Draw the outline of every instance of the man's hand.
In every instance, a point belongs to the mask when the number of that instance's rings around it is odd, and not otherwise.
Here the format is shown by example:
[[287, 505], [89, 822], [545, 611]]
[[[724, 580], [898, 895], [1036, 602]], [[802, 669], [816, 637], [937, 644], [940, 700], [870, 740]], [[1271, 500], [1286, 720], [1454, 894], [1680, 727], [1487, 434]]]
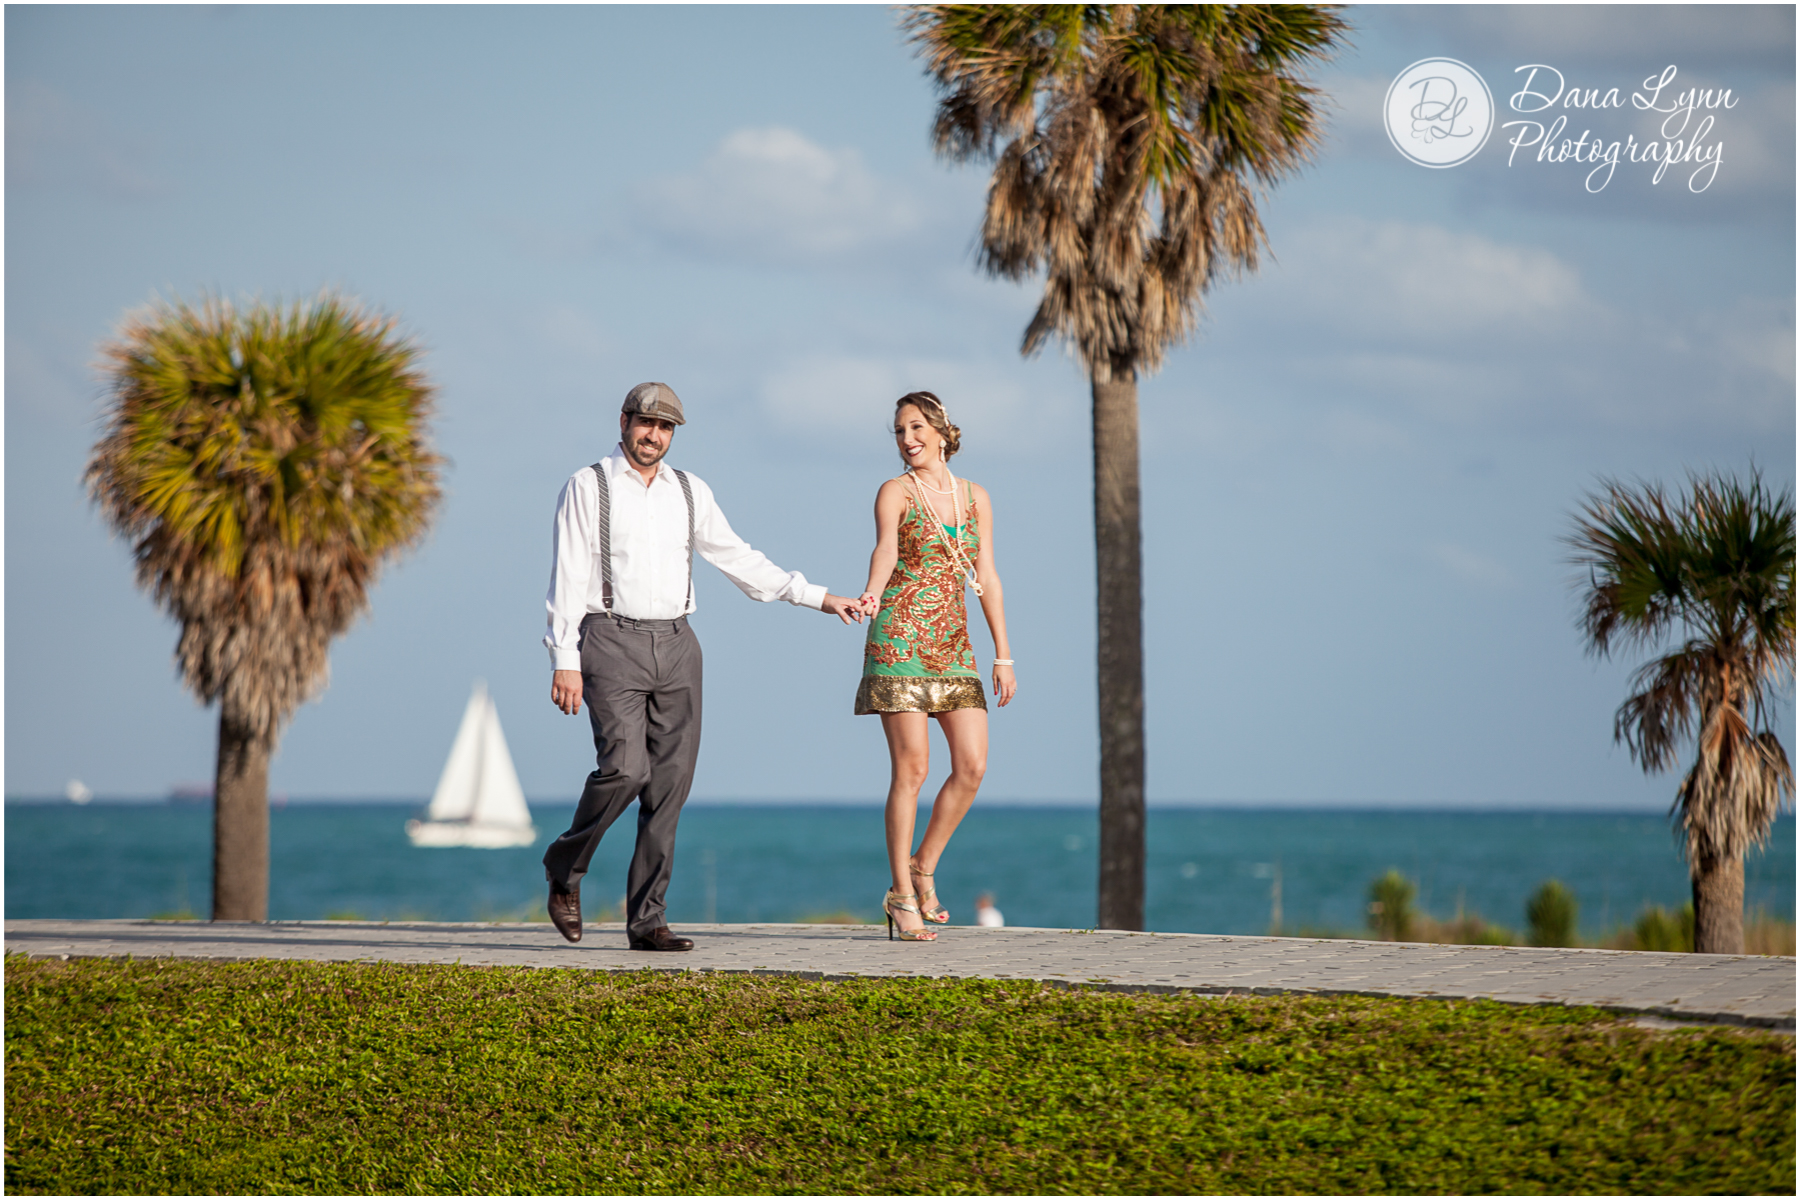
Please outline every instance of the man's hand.
[[834, 595], [827, 593], [822, 608], [824, 612], [839, 616], [845, 624], [860, 623], [863, 616], [863, 608], [860, 600]]
[[551, 699], [560, 710], [569, 715], [578, 715], [581, 708], [583, 689], [581, 672], [573, 670], [554, 670]]

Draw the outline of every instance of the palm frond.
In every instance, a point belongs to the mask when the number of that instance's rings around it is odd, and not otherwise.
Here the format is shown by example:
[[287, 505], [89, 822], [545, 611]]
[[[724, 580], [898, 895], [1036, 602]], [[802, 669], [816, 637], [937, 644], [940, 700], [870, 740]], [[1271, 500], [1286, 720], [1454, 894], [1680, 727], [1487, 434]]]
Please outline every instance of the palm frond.
[[1074, 6], [924, 5], [910, 9], [904, 23], [941, 92], [933, 139], [940, 153], [955, 160], [994, 161], [978, 261], [993, 275], [1016, 280], [1044, 271], [1046, 292], [1021, 344], [1028, 355], [1054, 337], [1065, 342], [1098, 379], [1152, 370], [1197, 327], [1202, 295], [1222, 273], [1254, 269], [1265, 238], [1251, 185], [1270, 185], [1311, 158], [1321, 136], [1315, 93], [1296, 73], [1328, 55], [1346, 29], [1336, 6]]
[[[1791, 681], [1796, 643], [1794, 579], [1795, 549], [1794, 496], [1771, 493], [1753, 467], [1748, 485], [1722, 476], [1696, 477], [1692, 483], [1686, 523], [1692, 549], [1690, 579], [1693, 606], [1718, 639], [1745, 644], [1747, 665], [1758, 683]], [[1755, 715], [1763, 715], [1763, 687], [1754, 689]]]
[[1772, 731], [1751, 734], [1741, 712], [1728, 705], [1720, 705], [1702, 732], [1699, 755], [1680, 785], [1672, 812], [1684, 836], [1684, 852], [1691, 865], [1737, 858], [1765, 840], [1784, 801], [1791, 803], [1794, 789], [1793, 769], [1783, 746]]
[[438, 498], [441, 461], [425, 440], [433, 392], [417, 364], [418, 349], [398, 334], [393, 320], [329, 293], [309, 303], [238, 308], [221, 300], [159, 304], [129, 319], [103, 353], [113, 389], [106, 430], [88, 463], [89, 490], [112, 525], [133, 542], [139, 580], [183, 627], [176, 654], [187, 685], [206, 703], [226, 698], [262, 733], [272, 732], [325, 679], [327, 644], [361, 612], [382, 559], [420, 538]]
[[1628, 644], [1654, 644], [1681, 618], [1685, 605], [1685, 567], [1688, 551], [1679, 514], [1671, 507], [1661, 486], [1649, 483], [1635, 488], [1613, 480], [1602, 480], [1601, 491], [1584, 501], [1574, 534], [1564, 540], [1577, 551], [1571, 561], [1588, 569], [1588, 586], [1582, 626], [1591, 652], [1604, 657], [1621, 638]]
[[1709, 643], [1690, 643], [1681, 650], [1658, 659], [1640, 668], [1631, 681], [1633, 693], [1621, 706], [1615, 717], [1615, 740], [1626, 744], [1635, 762], [1647, 771], [1662, 771], [1673, 765], [1679, 746], [1691, 736], [1698, 716], [1718, 703], [1718, 675], [1715, 650]]
[[1591, 653], [1604, 657], [1626, 646], [1657, 646], [1679, 629], [1687, 639], [1681, 648], [1649, 662], [1634, 674], [1631, 694], [1615, 715], [1614, 736], [1646, 771], [1673, 767], [1681, 745], [1694, 738], [1695, 760], [1677, 790], [1674, 811], [1693, 867], [1738, 855], [1764, 838], [1782, 801], [1793, 799], [1794, 774], [1778, 737], [1765, 726], [1780, 692], [1793, 681], [1795, 626], [1793, 495], [1770, 492], [1753, 466], [1748, 483], [1720, 474], [1690, 475], [1684, 495], [1671, 499], [1659, 485], [1606, 482], [1583, 502], [1569, 538], [1573, 562], [1585, 569], [1580, 623]]

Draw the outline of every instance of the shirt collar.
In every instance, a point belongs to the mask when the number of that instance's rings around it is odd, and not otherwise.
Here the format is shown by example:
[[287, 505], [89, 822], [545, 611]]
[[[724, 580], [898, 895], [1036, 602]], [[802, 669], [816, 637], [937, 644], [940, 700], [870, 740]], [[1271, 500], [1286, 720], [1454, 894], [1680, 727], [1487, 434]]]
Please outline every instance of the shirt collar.
[[[614, 451], [604, 459], [611, 479], [622, 479], [628, 475], [635, 477], [630, 481], [643, 486], [634, 466], [626, 456], [621, 443], [616, 443]], [[652, 480], [652, 485], [665, 479], [671, 470], [664, 459], [658, 463], [656, 476]]]

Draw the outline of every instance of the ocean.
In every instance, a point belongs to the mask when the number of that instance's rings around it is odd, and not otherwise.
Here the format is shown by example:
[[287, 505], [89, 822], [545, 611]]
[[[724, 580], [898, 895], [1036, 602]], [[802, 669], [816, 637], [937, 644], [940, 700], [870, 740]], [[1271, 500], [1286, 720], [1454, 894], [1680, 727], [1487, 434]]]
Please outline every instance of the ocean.
[[[1163, 932], [1268, 933], [1277, 915], [1285, 932], [1363, 930], [1369, 881], [1391, 867], [1417, 882], [1417, 908], [1442, 919], [1462, 910], [1519, 930], [1526, 896], [1546, 879], [1558, 878], [1576, 892], [1581, 933], [1594, 938], [1628, 924], [1645, 905], [1678, 906], [1690, 897], [1686, 870], [1667, 820], [1660, 815], [1392, 810], [1372, 811], [1153, 807], [1148, 814], [1147, 928]], [[272, 811], [270, 913], [272, 919], [521, 920], [543, 912], [542, 846], [567, 824], [570, 804], [533, 806], [540, 845], [510, 850], [416, 849], [406, 839], [403, 823], [423, 805], [291, 802]], [[684, 810], [669, 904], [670, 922], [787, 922], [847, 915], [876, 923], [886, 878], [879, 806], [695, 803]], [[205, 805], [7, 801], [5, 808], [5, 915], [10, 918], [117, 918], [209, 913], [211, 810]], [[972, 921], [974, 896], [991, 891], [1010, 925], [1085, 928], [1095, 924], [1097, 815], [1091, 808], [976, 804], [953, 840], [936, 879], [955, 924]], [[1795, 907], [1795, 824], [1784, 814], [1767, 845], [1746, 861], [1746, 910], [1792, 921]], [[590, 921], [621, 900], [635, 821], [631, 808], [601, 843], [582, 894]]]

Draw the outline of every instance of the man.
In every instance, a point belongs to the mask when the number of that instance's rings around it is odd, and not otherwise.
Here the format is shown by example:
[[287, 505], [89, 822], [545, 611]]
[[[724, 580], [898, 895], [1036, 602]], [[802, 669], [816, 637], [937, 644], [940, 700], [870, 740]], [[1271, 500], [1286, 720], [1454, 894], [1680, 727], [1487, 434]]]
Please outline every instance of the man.
[[747, 595], [761, 601], [780, 599], [860, 622], [859, 604], [782, 570], [734, 534], [707, 486], [696, 477], [663, 464], [676, 427], [685, 423], [683, 404], [667, 384], [651, 382], [630, 389], [620, 415], [621, 441], [610, 456], [572, 476], [560, 494], [554, 525], [554, 562], [547, 602], [553, 704], [573, 716], [587, 703], [599, 764], [588, 778], [569, 829], [552, 842], [543, 859], [549, 884], [548, 914], [558, 931], [571, 943], [581, 940], [579, 885], [603, 833], [634, 799], [639, 803], [637, 840], [628, 875], [626, 910], [628, 943], [633, 950], [686, 951], [694, 944], [667, 929], [664, 898], [670, 879], [677, 822], [691, 784], [701, 733], [701, 650], [686, 618], [695, 609], [691, 563], [696, 552], [726, 574]]

